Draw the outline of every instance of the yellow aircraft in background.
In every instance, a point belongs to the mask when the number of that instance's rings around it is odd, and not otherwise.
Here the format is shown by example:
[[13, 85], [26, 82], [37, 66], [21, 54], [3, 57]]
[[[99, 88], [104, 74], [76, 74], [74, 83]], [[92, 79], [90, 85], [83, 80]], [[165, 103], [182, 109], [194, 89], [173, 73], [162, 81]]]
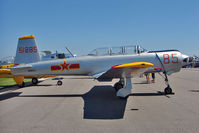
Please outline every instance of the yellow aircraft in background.
[[[54, 76], [49, 76], [51, 75], [45, 76], [46, 75], [35, 78], [35, 76], [16, 76], [12, 74], [10, 69], [8, 68], [3, 68], [5, 69], [0, 69], [0, 78], [13, 78], [13, 79], [19, 87], [21, 87], [25, 86], [25, 83], [20, 81], [24, 81], [24, 78], [32, 78], [32, 82], [34, 85], [38, 83], [38, 80], [39, 78], [43, 78], [56, 77]], [[36, 79], [37, 81], [35, 81]]]
[[7, 64], [5, 65], [0, 65], [0, 69], [2, 69], [9, 68], [14, 66], [14, 64]]

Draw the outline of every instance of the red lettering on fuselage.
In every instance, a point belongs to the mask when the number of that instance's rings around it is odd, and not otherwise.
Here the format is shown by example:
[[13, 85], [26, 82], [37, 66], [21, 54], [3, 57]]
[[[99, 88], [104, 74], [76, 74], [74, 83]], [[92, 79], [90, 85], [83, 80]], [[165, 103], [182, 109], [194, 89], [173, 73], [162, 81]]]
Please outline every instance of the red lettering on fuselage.
[[18, 52], [21, 53], [37, 53], [38, 52], [37, 47], [38, 46], [33, 46], [35, 47], [19, 47]]
[[174, 63], [172, 64], [179, 63], [179, 59], [178, 58], [177, 53], [172, 53], [171, 55], [167, 54], [163, 54], [163, 63], [165, 64], [167, 64]]

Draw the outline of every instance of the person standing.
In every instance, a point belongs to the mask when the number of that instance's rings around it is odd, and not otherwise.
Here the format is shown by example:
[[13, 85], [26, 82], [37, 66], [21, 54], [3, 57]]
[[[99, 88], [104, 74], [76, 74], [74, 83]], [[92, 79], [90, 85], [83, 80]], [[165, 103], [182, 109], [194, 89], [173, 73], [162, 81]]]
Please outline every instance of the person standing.
[[151, 83], [150, 82], [150, 73], [145, 73], [147, 84]]
[[152, 83], [155, 83], [155, 73], [152, 73]]

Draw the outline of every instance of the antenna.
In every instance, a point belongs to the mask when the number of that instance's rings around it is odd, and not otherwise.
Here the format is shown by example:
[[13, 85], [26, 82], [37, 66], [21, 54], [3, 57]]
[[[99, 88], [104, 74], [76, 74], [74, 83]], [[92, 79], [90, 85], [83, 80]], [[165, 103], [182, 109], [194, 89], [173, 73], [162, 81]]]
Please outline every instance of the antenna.
[[136, 40], [136, 45], [140, 45], [141, 43], [141, 41], [140, 40]]
[[75, 57], [70, 50], [66, 47], [65, 47], [68, 52], [70, 53], [72, 57]]

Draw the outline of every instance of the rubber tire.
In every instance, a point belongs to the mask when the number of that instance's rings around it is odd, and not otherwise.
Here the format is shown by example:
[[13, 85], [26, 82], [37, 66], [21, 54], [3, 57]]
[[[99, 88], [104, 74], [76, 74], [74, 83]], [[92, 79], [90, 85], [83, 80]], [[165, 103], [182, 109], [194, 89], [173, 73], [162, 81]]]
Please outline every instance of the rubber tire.
[[57, 85], [60, 86], [62, 85], [62, 81], [57, 81]]
[[24, 82], [20, 85], [18, 85], [19, 88], [23, 88], [25, 86], [25, 82]]
[[122, 87], [123, 89], [123, 84], [119, 83], [121, 82], [116, 82], [118, 83], [115, 83], [114, 87], [116, 91], [116, 92], [120, 90]]
[[32, 83], [33, 85], [37, 85], [38, 83], [38, 79], [36, 78], [32, 78]]
[[170, 87], [166, 87], [164, 91], [166, 95], [167, 94], [172, 94], [172, 89]]

